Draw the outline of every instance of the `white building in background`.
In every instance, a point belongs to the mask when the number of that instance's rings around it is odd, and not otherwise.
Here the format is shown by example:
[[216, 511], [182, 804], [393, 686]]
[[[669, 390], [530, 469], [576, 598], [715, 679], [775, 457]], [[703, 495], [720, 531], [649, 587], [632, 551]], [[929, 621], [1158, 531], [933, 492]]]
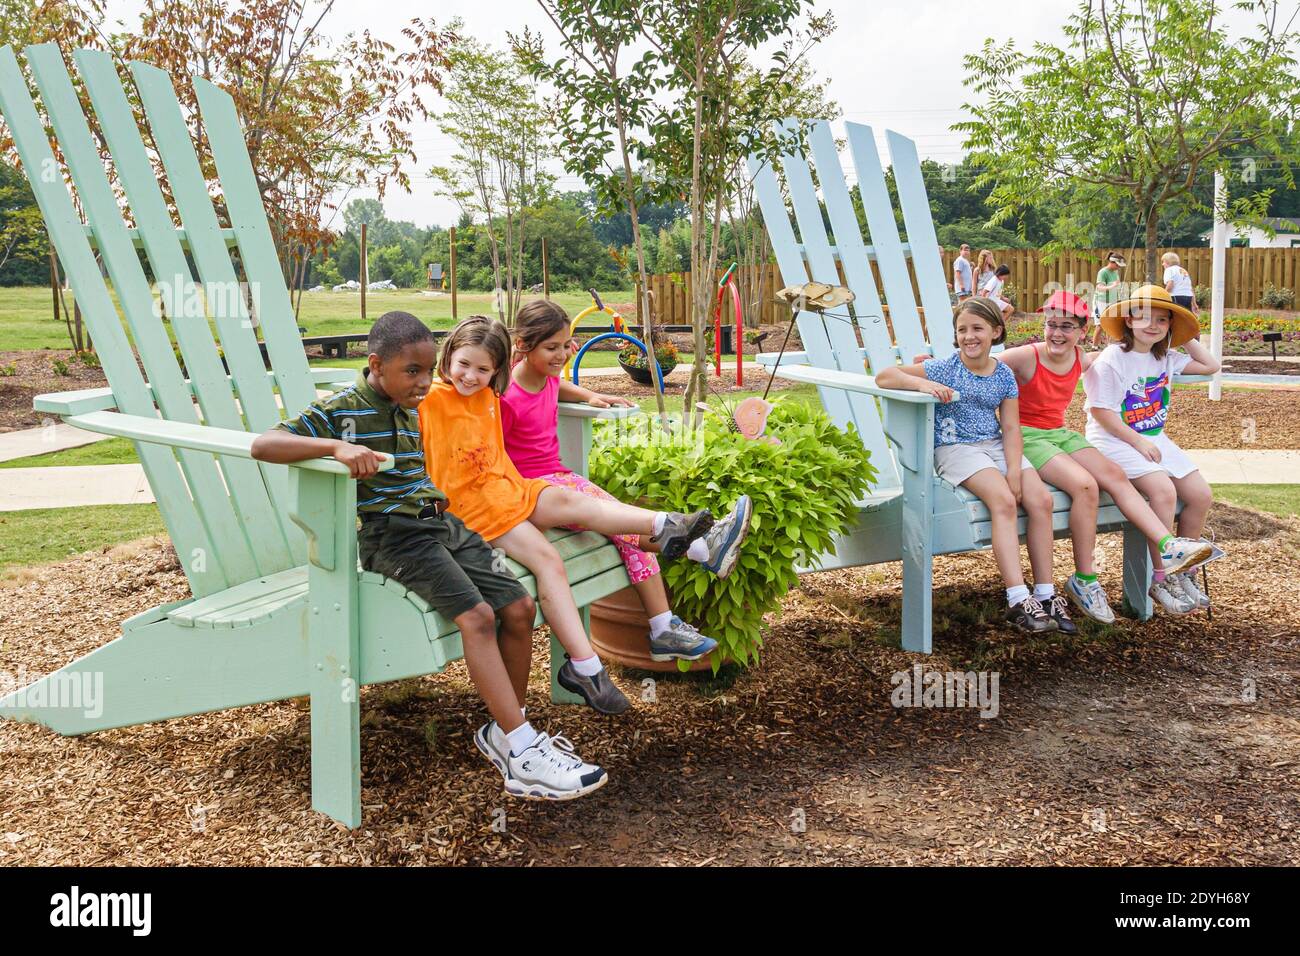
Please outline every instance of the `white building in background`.
[[[1275, 235], [1271, 237], [1260, 227], [1229, 226], [1229, 246], [1234, 247], [1265, 248], [1300, 248], [1300, 218], [1271, 217], [1264, 220], [1275, 230]], [[1207, 243], [1211, 240], [1213, 230], [1202, 233], [1201, 240]]]

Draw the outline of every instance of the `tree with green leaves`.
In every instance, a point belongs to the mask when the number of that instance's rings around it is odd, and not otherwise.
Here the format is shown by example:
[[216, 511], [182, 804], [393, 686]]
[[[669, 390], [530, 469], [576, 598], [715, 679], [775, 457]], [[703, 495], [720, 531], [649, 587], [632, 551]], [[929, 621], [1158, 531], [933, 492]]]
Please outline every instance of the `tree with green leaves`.
[[510, 53], [501, 53], [469, 38], [461, 38], [450, 51], [450, 79], [444, 94], [449, 108], [439, 117], [440, 129], [458, 143], [449, 165], [432, 167], [431, 173], [441, 194], [453, 200], [482, 227], [489, 242], [495, 286], [505, 294], [496, 303], [500, 320], [512, 324], [523, 290], [523, 266], [529, 209], [541, 202], [553, 186], [555, 178], [543, 167], [551, 155], [548, 117], [533, 82]]
[[[988, 39], [979, 53], [965, 57], [966, 83], [979, 97], [966, 107], [974, 118], [957, 125], [982, 172], [974, 186], [992, 185], [993, 223], [1010, 221], [1023, 210], [1064, 196], [1052, 250], [1083, 243], [1104, 214], [1130, 201], [1136, 208], [1135, 234], [1145, 237], [1147, 281], [1156, 275], [1157, 228], [1162, 216], [1175, 223], [1193, 213], [1210, 211], [1195, 189], [1206, 172], [1229, 169], [1231, 155], [1244, 147], [1283, 163], [1287, 183], [1292, 183], [1283, 137], [1300, 101], [1300, 82], [1296, 73], [1294, 13], [1284, 14], [1274, 0], [1253, 0], [1235, 5], [1256, 15], [1254, 32], [1233, 37], [1224, 25], [1217, 0], [1085, 0], [1062, 28], [1063, 45], [1040, 43], [1026, 53], [1008, 41]], [[1236, 221], [1258, 218], [1268, 206], [1267, 192], [1236, 198], [1225, 213]]]

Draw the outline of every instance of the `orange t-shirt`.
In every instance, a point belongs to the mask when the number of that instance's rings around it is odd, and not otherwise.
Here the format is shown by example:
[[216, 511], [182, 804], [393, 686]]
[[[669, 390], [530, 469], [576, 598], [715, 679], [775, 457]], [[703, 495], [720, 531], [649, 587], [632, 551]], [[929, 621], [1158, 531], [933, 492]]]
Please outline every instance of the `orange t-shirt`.
[[489, 541], [509, 531], [531, 515], [543, 490], [550, 486], [544, 479], [523, 479], [505, 451], [498, 396], [488, 387], [467, 398], [460, 395], [451, 383], [436, 381], [419, 406], [418, 413], [426, 466], [431, 482], [448, 496], [449, 508], [467, 527]]

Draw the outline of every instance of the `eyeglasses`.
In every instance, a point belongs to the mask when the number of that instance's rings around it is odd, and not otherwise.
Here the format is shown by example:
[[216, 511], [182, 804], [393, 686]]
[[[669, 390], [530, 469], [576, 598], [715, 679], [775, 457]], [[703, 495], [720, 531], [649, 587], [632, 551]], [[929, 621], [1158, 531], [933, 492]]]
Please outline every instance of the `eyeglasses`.
[[1059, 324], [1051, 322], [1047, 322], [1044, 329], [1048, 332], [1052, 332], [1069, 333], [1083, 330], [1083, 326], [1075, 323]]

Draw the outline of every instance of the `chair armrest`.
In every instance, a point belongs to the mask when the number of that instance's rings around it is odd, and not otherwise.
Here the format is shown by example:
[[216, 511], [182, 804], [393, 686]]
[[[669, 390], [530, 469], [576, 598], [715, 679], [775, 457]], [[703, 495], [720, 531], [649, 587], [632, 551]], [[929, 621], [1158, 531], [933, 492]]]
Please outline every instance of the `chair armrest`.
[[[874, 377], [864, 374], [802, 365], [782, 366], [775, 369], [776, 376], [819, 386], [868, 395], [894, 401], [912, 404], [940, 404], [937, 398], [924, 392], [882, 388], [876, 385]], [[960, 401], [960, 393], [954, 391], [953, 401]]]
[[641, 410], [638, 406], [626, 407], [621, 406], [605, 408], [599, 408], [583, 403], [558, 402], [559, 416], [563, 418], [592, 419], [621, 419], [641, 414]]
[[[139, 442], [164, 445], [223, 455], [252, 459], [251, 446], [256, 437], [254, 433], [124, 414], [108, 411], [94, 411], [68, 417], [68, 423], [84, 430], [127, 438]], [[332, 458], [316, 458], [290, 463], [292, 467], [338, 475], [350, 475], [348, 468]], [[381, 455], [380, 471], [394, 468], [395, 461], [391, 455]]]
[[1212, 382], [1213, 375], [1188, 375], [1178, 374], [1173, 377], [1174, 384], [1199, 384]]

